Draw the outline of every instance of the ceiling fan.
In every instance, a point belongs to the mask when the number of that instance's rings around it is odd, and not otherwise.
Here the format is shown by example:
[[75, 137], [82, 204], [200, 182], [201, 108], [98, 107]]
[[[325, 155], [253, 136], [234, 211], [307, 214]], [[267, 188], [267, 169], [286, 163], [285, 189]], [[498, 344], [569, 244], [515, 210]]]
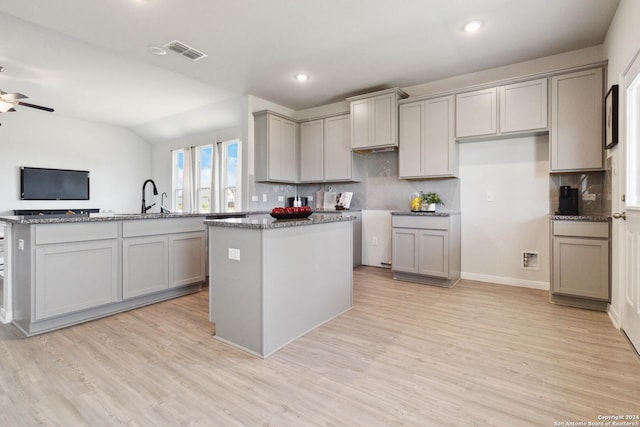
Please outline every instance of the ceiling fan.
[[[0, 91], [0, 113], [11, 112], [16, 112], [15, 106], [21, 106], [33, 108], [53, 113], [54, 109], [21, 101], [23, 99], [29, 98], [21, 93], [7, 93], [1, 90]], [[0, 72], [4, 71], [4, 68], [0, 66]]]

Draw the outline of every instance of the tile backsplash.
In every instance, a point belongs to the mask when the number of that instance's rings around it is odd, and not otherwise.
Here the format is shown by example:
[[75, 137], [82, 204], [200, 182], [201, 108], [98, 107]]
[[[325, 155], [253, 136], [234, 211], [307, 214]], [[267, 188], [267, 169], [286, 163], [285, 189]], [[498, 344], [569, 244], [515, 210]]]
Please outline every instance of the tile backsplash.
[[[578, 189], [578, 207], [580, 215], [610, 215], [611, 211], [611, 176], [610, 169], [608, 166], [606, 171], [576, 174], [555, 174], [550, 176], [550, 212], [553, 213], [557, 212], [559, 208], [559, 195], [561, 186], [568, 186]], [[595, 200], [588, 200], [589, 196], [595, 196]]]
[[[251, 192], [259, 197], [259, 202], [250, 202], [249, 210], [263, 210], [282, 205], [283, 202], [278, 201], [278, 196], [289, 197], [297, 194], [304, 197], [314, 196], [317, 191], [330, 189], [338, 193], [347, 191], [353, 193], [353, 198], [351, 204], [351, 209], [390, 210], [409, 210], [411, 201], [415, 193], [421, 192], [436, 192], [441, 195], [445, 205], [441, 209], [455, 211], [460, 211], [460, 182], [458, 178], [436, 179], [408, 180], [398, 179], [398, 152], [386, 152], [383, 153], [358, 154], [356, 160], [362, 168], [362, 181], [354, 183], [335, 183], [290, 185], [255, 183]], [[268, 202], [262, 202], [262, 194], [267, 194]]]

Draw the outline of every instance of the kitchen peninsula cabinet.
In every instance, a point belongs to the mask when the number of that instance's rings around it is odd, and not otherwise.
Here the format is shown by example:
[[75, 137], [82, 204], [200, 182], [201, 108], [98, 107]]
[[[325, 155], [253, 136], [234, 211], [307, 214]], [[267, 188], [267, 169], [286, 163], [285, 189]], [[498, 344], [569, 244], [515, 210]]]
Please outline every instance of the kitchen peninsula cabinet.
[[550, 168], [552, 172], [565, 172], [595, 170], [601, 170], [603, 166], [603, 72], [601, 67], [589, 70], [576, 72], [552, 77], [551, 82], [551, 119], [550, 142]]
[[198, 291], [206, 278], [206, 267], [204, 215], [156, 214], [93, 214], [89, 216], [68, 215], [62, 218], [42, 216], [31, 218], [18, 216], [1, 218], [11, 229], [13, 262], [5, 273], [10, 275], [13, 286], [13, 324], [27, 336], [38, 334]]
[[138, 221], [124, 221], [123, 226], [123, 299], [141, 296], [195, 282], [201, 282], [205, 280], [205, 235], [201, 218], [192, 218], [191, 220], [179, 219], [168, 219], [160, 222]]
[[455, 113], [454, 96], [447, 96], [438, 98], [412, 102], [401, 103], [399, 110], [399, 137], [400, 141], [399, 154], [399, 178], [423, 178], [456, 177], [458, 173], [457, 146], [455, 140]]
[[395, 88], [347, 98], [350, 103], [351, 145], [351, 150], [367, 150], [394, 147], [398, 147], [397, 129], [398, 107], [398, 100], [409, 96], [399, 88]]
[[606, 310], [607, 304], [610, 298], [610, 223], [606, 221], [586, 221], [553, 219], [552, 223], [551, 250], [551, 301], [560, 304], [600, 310]]
[[300, 123], [301, 136], [300, 141], [300, 182], [325, 182], [356, 181], [360, 179], [357, 169], [354, 164], [354, 156], [350, 144], [350, 119], [347, 113]]
[[298, 148], [299, 144], [298, 137], [299, 130], [297, 122], [285, 116], [266, 110], [254, 112], [255, 152], [255, 181], [293, 183], [298, 182]]
[[460, 215], [453, 213], [416, 213], [394, 212], [392, 216], [392, 272], [395, 279], [446, 287], [453, 287], [460, 277]]

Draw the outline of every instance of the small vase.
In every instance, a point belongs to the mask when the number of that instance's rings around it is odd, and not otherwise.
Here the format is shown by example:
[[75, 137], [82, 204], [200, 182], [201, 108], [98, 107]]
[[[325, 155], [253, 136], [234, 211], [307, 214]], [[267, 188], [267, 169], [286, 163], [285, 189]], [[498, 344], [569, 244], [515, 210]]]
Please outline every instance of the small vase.
[[432, 204], [428, 204], [427, 208], [427, 212], [435, 212], [436, 210], [436, 203], [430, 203]]

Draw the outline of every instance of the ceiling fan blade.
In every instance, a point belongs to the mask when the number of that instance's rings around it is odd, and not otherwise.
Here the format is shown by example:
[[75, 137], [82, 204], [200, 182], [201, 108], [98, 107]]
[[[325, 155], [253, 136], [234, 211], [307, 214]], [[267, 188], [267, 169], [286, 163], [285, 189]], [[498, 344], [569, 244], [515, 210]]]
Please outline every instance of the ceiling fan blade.
[[33, 108], [49, 112], [54, 112], [55, 110], [51, 108], [37, 105], [19, 101], [16, 101], [16, 104], [19, 105]]
[[3, 93], [1, 96], [3, 100], [10, 102], [14, 102], [18, 100], [19, 99], [24, 99], [28, 98], [27, 96], [20, 93]]

